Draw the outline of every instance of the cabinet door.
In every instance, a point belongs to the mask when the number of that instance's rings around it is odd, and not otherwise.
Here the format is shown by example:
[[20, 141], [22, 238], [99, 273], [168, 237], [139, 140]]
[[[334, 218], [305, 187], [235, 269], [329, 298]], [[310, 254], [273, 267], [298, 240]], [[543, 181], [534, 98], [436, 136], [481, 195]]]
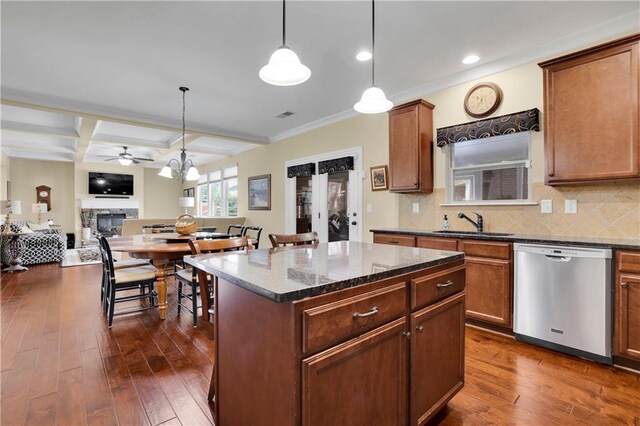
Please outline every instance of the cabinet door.
[[638, 44], [637, 40], [600, 49], [563, 60], [554, 61], [549, 65], [543, 64], [545, 81], [545, 122], [546, 182], [550, 184], [623, 179], [640, 177], [639, 136], [638, 131], [639, 103], [640, 93], [638, 85]]
[[306, 359], [302, 361], [302, 413], [303, 425], [311, 426], [340, 425], [406, 425], [407, 389], [407, 339], [403, 334], [406, 330], [406, 319], [401, 318], [356, 338]]
[[415, 242], [416, 238], [414, 236], [393, 234], [383, 234], [375, 233], [373, 239], [374, 243], [405, 246], [408, 247], [415, 247]]
[[410, 425], [423, 425], [435, 414], [464, 386], [464, 347], [465, 293], [461, 292], [441, 302], [421, 310], [411, 315], [410, 370]]
[[436, 249], [440, 250], [457, 251], [458, 247], [458, 243], [456, 239], [450, 238], [444, 238], [422, 237], [417, 237], [417, 242], [416, 246], [422, 248]]
[[418, 109], [416, 105], [414, 105], [392, 111], [389, 115], [389, 130], [390, 134], [389, 145], [390, 191], [414, 191], [419, 189], [420, 181], [419, 170], [420, 172], [419, 156], [420, 136], [418, 130]]
[[616, 349], [615, 354], [635, 359], [640, 360], [640, 275], [635, 275], [622, 273], [617, 274], [616, 297], [616, 321], [615, 332]]
[[507, 327], [512, 327], [511, 307], [512, 303], [512, 284], [511, 261], [507, 260], [471, 257], [466, 257], [465, 262], [466, 267], [467, 317]]

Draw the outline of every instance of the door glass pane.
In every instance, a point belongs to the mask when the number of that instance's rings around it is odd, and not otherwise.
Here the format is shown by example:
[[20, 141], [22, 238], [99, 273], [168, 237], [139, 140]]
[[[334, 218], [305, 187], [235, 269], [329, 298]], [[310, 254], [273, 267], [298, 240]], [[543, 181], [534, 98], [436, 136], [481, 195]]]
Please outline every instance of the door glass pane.
[[336, 241], [349, 240], [349, 220], [347, 206], [348, 195], [349, 171], [343, 171], [341, 172], [333, 172], [328, 174], [327, 202], [328, 218], [328, 230], [329, 242]]
[[304, 233], [312, 231], [312, 179], [311, 175], [306, 177], [296, 177], [296, 233]]

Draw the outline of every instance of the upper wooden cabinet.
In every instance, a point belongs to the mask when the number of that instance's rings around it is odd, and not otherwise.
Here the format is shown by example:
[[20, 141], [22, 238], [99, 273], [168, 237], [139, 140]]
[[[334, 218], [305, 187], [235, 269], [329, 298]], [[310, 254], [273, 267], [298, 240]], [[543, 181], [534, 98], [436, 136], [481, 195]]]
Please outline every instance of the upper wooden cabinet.
[[636, 179], [640, 178], [640, 161], [639, 112], [640, 94], [638, 61], [640, 34], [625, 38], [540, 63], [544, 73], [544, 106], [546, 170], [545, 183], [555, 185]]
[[432, 193], [433, 189], [433, 121], [432, 112], [435, 106], [421, 99], [397, 106], [389, 112], [389, 157], [390, 191], [403, 193], [414, 192]]

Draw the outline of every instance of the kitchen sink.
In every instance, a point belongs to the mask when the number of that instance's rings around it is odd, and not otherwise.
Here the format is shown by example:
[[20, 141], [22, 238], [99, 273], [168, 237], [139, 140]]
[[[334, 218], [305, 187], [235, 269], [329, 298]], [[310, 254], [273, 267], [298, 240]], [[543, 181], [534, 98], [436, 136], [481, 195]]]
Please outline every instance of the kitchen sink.
[[434, 233], [446, 234], [469, 235], [493, 236], [507, 236], [514, 235], [510, 233], [488, 232], [465, 231], [444, 230], [440, 230], [438, 231], [434, 231]]

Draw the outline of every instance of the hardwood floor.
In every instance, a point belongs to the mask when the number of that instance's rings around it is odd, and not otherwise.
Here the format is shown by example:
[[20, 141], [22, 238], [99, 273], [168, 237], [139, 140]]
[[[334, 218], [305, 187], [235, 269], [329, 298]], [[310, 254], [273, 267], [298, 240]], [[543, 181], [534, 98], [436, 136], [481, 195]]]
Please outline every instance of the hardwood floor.
[[[190, 315], [176, 316], [176, 284], [169, 279], [167, 321], [160, 321], [156, 311], [116, 317], [113, 328], [109, 329], [99, 307], [100, 265], [64, 268], [52, 264], [32, 267], [27, 273], [3, 274], [0, 286], [0, 314], [2, 342], [0, 355], [1, 425], [161, 424], [212, 425], [212, 409], [206, 399], [214, 355], [213, 324], [200, 321], [198, 328], [192, 328]], [[465, 387], [433, 423], [445, 425], [472, 424], [515, 424], [532, 425], [569, 424], [628, 424], [640, 426], [640, 380], [637, 374], [597, 364], [516, 342], [511, 339], [467, 327]]]

